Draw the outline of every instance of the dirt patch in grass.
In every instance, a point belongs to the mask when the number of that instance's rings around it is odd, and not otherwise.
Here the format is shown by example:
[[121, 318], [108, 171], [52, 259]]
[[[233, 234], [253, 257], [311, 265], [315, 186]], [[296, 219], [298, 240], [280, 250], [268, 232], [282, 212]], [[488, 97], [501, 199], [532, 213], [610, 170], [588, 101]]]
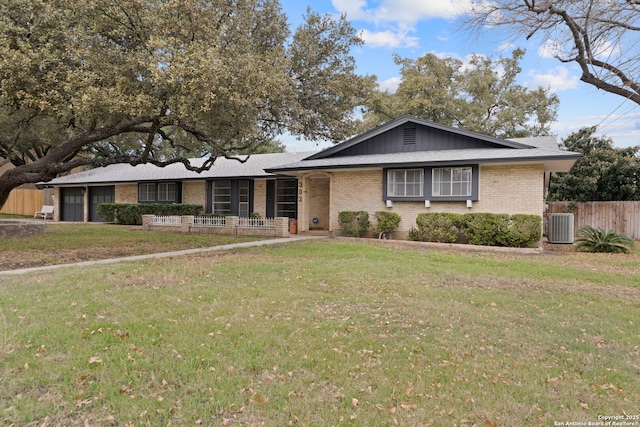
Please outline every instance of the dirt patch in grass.
[[79, 262], [123, 257], [133, 255], [133, 253], [124, 249], [114, 248], [88, 248], [86, 249], [59, 249], [54, 252], [48, 253], [38, 250], [14, 251], [4, 251], [2, 260], [0, 258], [0, 271], [19, 269], [51, 265], [67, 264]]

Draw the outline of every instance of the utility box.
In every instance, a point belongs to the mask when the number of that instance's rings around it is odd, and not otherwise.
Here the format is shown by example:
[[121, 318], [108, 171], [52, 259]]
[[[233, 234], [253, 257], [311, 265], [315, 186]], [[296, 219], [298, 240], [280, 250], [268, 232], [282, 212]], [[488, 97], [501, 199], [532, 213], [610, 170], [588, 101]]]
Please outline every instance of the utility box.
[[548, 228], [547, 237], [549, 243], [566, 244], [570, 244], [574, 243], [574, 214], [570, 213], [555, 213], [553, 214], [549, 214], [548, 219]]

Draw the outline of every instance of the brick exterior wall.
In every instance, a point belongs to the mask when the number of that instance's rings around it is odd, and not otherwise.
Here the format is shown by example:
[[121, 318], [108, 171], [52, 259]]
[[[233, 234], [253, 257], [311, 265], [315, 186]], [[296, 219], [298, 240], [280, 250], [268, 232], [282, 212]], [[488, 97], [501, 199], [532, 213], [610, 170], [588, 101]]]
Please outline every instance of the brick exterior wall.
[[[308, 179], [308, 194], [307, 198], [308, 204], [308, 215], [309, 229], [329, 230], [330, 222], [330, 204], [328, 203], [330, 192], [330, 179], [324, 176]], [[317, 222], [315, 225], [312, 219], [317, 218]]]
[[131, 203], [135, 204], [138, 203], [138, 186], [137, 182], [132, 184], [121, 184], [115, 186], [115, 203]]
[[[332, 172], [315, 172], [299, 176], [298, 213], [298, 231], [307, 231], [315, 228], [335, 232], [339, 231], [338, 212], [350, 210], [365, 210], [372, 216], [375, 211], [395, 211], [403, 218], [398, 229], [400, 235], [405, 234], [415, 223], [416, 216], [423, 212], [455, 212], [459, 213], [478, 212], [543, 215], [544, 197], [544, 168], [542, 164], [514, 165], [481, 165], [479, 173], [479, 200], [474, 202], [471, 208], [467, 207], [465, 202], [431, 202], [431, 207], [425, 207], [424, 202], [394, 202], [392, 207], [388, 207], [382, 198], [383, 170], [360, 170]], [[206, 181], [195, 181], [183, 183], [183, 202], [193, 204], [205, 204], [206, 196]], [[115, 185], [115, 203], [138, 203], [138, 183]], [[254, 211], [265, 217], [267, 179], [256, 179], [254, 185]], [[54, 220], [59, 220], [60, 206], [60, 190], [56, 186]], [[85, 192], [85, 222], [88, 218], [88, 192]], [[319, 219], [317, 226], [311, 222], [314, 217]]]
[[[324, 203], [330, 207], [330, 231], [338, 231], [340, 227], [338, 220], [338, 212], [350, 210], [354, 211], [361, 210], [368, 211], [372, 218], [375, 211], [396, 211], [402, 218], [398, 231], [404, 234], [414, 225], [416, 216], [423, 212], [455, 212], [459, 213], [480, 212], [542, 215], [544, 202], [544, 169], [542, 164], [533, 165], [480, 165], [479, 200], [474, 202], [472, 208], [467, 208], [466, 202], [431, 202], [431, 207], [427, 208], [423, 202], [394, 202], [392, 207], [388, 208], [383, 198], [383, 170], [330, 172], [326, 175], [331, 177], [330, 183], [331, 195]], [[314, 204], [322, 203], [318, 196], [313, 194], [313, 179], [308, 175], [303, 178], [304, 196], [299, 208], [303, 216], [299, 216], [299, 231], [309, 230], [309, 220], [303, 215], [309, 215]]]
[[187, 181], [182, 183], [182, 203], [187, 204], [201, 205], [205, 209], [206, 201], [206, 181]]

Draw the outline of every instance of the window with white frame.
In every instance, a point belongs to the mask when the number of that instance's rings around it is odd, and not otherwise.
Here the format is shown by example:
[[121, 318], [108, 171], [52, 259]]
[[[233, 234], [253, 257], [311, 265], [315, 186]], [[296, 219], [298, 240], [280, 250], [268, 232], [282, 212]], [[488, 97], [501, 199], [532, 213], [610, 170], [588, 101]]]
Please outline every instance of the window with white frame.
[[449, 168], [436, 168], [432, 169], [432, 195], [435, 197], [466, 197], [472, 195], [472, 167], [453, 167]]
[[158, 194], [158, 201], [167, 202], [174, 202], [176, 199], [176, 183], [159, 183], [157, 188]]
[[139, 202], [156, 202], [156, 183], [139, 183]]
[[179, 182], [154, 182], [152, 183], [139, 183], [138, 188], [138, 199], [139, 203], [179, 203], [181, 198], [180, 193]]
[[387, 170], [387, 197], [422, 197], [424, 193], [423, 187], [424, 183], [424, 169], [399, 169], [395, 170]]
[[239, 180], [239, 186], [238, 215], [241, 217], [250, 217], [250, 189], [249, 180]]

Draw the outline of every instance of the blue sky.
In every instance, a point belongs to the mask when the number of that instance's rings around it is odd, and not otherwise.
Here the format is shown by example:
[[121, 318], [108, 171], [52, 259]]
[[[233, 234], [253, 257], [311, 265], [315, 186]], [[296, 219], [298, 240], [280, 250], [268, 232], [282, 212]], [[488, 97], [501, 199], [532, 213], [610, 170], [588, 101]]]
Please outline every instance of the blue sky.
[[[308, 7], [317, 12], [335, 14], [346, 13], [349, 21], [365, 40], [365, 46], [353, 50], [359, 73], [365, 75], [376, 75], [380, 88], [392, 91], [397, 87], [400, 75], [398, 66], [393, 62], [393, 54], [414, 59], [429, 53], [465, 60], [470, 54], [482, 54], [496, 59], [500, 56], [509, 57], [513, 49], [518, 47], [526, 50], [526, 55], [521, 64], [523, 70], [520, 76], [520, 83], [532, 88], [540, 86], [551, 89], [560, 99], [557, 123], [552, 124], [552, 132], [560, 139], [585, 126], [599, 125], [599, 133], [613, 139], [615, 147], [640, 145], [640, 106], [615, 95], [607, 94], [579, 81], [580, 72], [575, 64], [563, 64], [550, 57], [538, 41], [514, 40], [504, 38], [499, 34], [488, 31], [478, 36], [468, 31], [462, 31], [455, 19], [460, 9], [468, 0], [280, 0], [281, 4], [293, 29], [299, 24]], [[327, 142], [314, 143], [282, 137], [288, 151], [306, 151], [319, 149], [332, 145]]]

